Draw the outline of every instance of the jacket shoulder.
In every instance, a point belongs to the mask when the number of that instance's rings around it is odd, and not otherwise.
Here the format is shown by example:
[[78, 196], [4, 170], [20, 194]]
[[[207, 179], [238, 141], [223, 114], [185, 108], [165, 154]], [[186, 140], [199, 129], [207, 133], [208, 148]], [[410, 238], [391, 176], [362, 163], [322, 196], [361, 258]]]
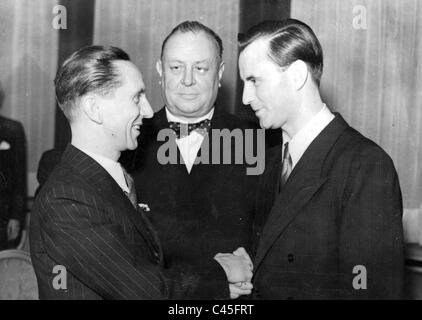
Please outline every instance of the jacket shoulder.
[[384, 165], [391, 166], [395, 171], [393, 161], [386, 151], [376, 143], [351, 127], [349, 126], [338, 140], [336, 144], [337, 154], [339, 158], [348, 159], [355, 163], [366, 164], [382, 163]]
[[48, 178], [40, 192], [39, 197], [41, 198], [47, 194], [56, 198], [67, 197], [65, 198], [71, 197], [75, 194], [75, 190], [84, 190], [88, 192], [91, 188], [90, 186], [84, 178], [82, 174], [75, 172], [74, 168], [65, 163], [61, 162], [54, 168]]

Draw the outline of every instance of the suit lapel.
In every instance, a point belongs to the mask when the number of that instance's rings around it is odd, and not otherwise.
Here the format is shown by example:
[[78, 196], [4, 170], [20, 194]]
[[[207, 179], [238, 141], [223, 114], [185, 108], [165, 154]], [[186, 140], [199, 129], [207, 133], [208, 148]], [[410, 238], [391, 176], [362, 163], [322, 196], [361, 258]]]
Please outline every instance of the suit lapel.
[[[311, 200], [313, 195], [323, 186], [327, 179], [326, 173], [323, 172], [324, 162], [333, 146], [337, 140], [348, 126], [347, 124], [339, 114], [335, 114], [336, 116], [331, 122], [316, 138], [310, 145], [294, 168], [286, 183], [283, 187], [282, 191], [276, 198], [264, 227], [260, 241], [258, 245], [255, 261], [255, 270], [259, 267], [263, 259], [279, 236], [284, 232], [287, 227], [307, 204]], [[277, 163], [271, 165], [280, 166]]]
[[[147, 242], [152, 249], [162, 252], [160, 243], [155, 231], [150, 224], [146, 223], [144, 219], [134, 207], [123, 191], [103, 167], [90, 157], [78, 149], [71, 145], [69, 145], [65, 151], [62, 159], [82, 174], [85, 179], [93, 186], [102, 197], [108, 200], [116, 209], [116, 211], [122, 214], [126, 214], [140, 234]], [[162, 254], [159, 259], [162, 260]], [[147, 235], [151, 234], [152, 238]]]
[[164, 256], [162, 246], [157, 233], [151, 223], [144, 210], [138, 207], [136, 211], [143, 221], [145, 226], [149, 230], [151, 237], [152, 238], [148, 237], [150, 244], [158, 255], [158, 263], [163, 266], [164, 260]]
[[[177, 145], [174, 137], [170, 137], [169, 143], [175, 144], [170, 147], [175, 150], [178, 163], [173, 165], [172, 163], [163, 165], [158, 163], [159, 170], [163, 170], [165, 173], [162, 175], [166, 182], [162, 186], [167, 189], [166, 193], [172, 197], [175, 193], [174, 186], [176, 185], [172, 182], [179, 180], [181, 176], [181, 174], [188, 175], [185, 164], [180, 164], [179, 162], [182, 158], [181, 154]], [[152, 138], [154, 141], [152, 142], [155, 147], [152, 149], [156, 156], [159, 149], [166, 141], [158, 141], [157, 138], [158, 133], [163, 129], [169, 128], [169, 126], [165, 110], [165, 106], [155, 114], [153, 119]]]
[[327, 179], [317, 179], [317, 180], [307, 182], [306, 187], [300, 188], [297, 186], [290, 191], [281, 193], [277, 198], [271, 211], [262, 233], [263, 235], [258, 246], [257, 255], [255, 259], [255, 269], [257, 269], [268, 251], [276, 240], [290, 223], [299, 213], [302, 208], [307, 204], [312, 197], [325, 182]]

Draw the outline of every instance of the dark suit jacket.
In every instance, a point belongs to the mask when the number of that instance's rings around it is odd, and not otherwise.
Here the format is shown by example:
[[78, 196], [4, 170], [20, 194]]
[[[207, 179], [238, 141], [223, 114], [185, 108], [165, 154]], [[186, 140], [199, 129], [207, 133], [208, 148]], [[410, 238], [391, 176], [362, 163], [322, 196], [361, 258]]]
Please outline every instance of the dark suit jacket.
[[[208, 292], [206, 296], [200, 287], [204, 275], [189, 266], [177, 265], [171, 270], [162, 270], [162, 250], [155, 231], [151, 226], [146, 213], [142, 210], [136, 210], [113, 178], [94, 160], [73, 146], [69, 145], [63, 155], [61, 163], [57, 165], [36, 198], [31, 219], [30, 243], [32, 260], [38, 280], [40, 299], [148, 299], [179, 298], [187, 292], [197, 298], [222, 298], [222, 292]], [[52, 272], [56, 265], [65, 266], [67, 273], [67, 290], [56, 290], [53, 285], [54, 278], [59, 275]], [[215, 262], [216, 267], [221, 267]]]
[[0, 250], [6, 239], [6, 226], [10, 218], [21, 221], [21, 227], [25, 227], [24, 226], [26, 191], [27, 187], [26, 182], [26, 144], [24, 130], [22, 126], [19, 122], [0, 116], [0, 143], [8, 144], [11, 147], [7, 150], [0, 150]]
[[[392, 160], [381, 148], [353, 129], [337, 114], [335, 118], [318, 136], [307, 149], [295, 167], [280, 194], [275, 193], [281, 162], [281, 143], [269, 152], [267, 167], [260, 184], [257, 200], [257, 211], [262, 216], [255, 221], [265, 221], [254, 225], [255, 238], [254, 281], [256, 298], [269, 299], [297, 298], [301, 299], [354, 298], [401, 298], [403, 282], [403, 262], [402, 201], [398, 178]], [[367, 290], [354, 290], [353, 277], [365, 275], [359, 270], [352, 270], [359, 265], [365, 266], [367, 273]], [[357, 277], [354, 282], [362, 284]]]
[[[200, 164], [194, 165], [189, 175], [184, 164], [160, 164], [157, 159], [157, 150], [167, 142], [157, 141], [157, 135], [160, 130], [169, 127], [164, 107], [151, 119], [144, 120], [136, 155], [126, 154], [120, 159], [133, 173], [139, 200], [148, 204], [154, 213], [151, 217], [163, 246], [166, 268], [182, 262], [197, 265], [199, 270], [212, 274], [208, 281], [202, 284], [203, 291], [224, 290], [228, 294], [225, 274], [219, 269], [210, 270], [213, 256], [219, 252], [231, 252], [240, 246], [250, 250], [254, 201], [258, 176], [246, 175], [246, 164]], [[239, 129], [254, 128], [253, 125], [225, 112], [221, 111], [217, 107], [211, 122], [212, 129]], [[234, 138], [227, 149], [232, 153], [232, 163], [234, 163]], [[209, 153], [211, 157], [216, 150], [211, 147]], [[204, 142], [198, 155], [203, 152]], [[181, 157], [177, 147], [177, 158]], [[220, 156], [224, 156], [221, 147]], [[222, 158], [217, 158], [221, 162]]]

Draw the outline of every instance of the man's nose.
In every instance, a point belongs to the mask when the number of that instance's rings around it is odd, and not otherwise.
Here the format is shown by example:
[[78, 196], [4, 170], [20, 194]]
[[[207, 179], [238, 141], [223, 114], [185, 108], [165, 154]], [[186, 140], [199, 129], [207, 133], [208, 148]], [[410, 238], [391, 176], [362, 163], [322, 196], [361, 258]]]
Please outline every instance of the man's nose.
[[196, 82], [193, 73], [193, 69], [191, 68], [185, 68], [182, 81], [184, 85], [189, 87], [190, 86], [194, 85]]
[[140, 113], [141, 117], [146, 118], [152, 118], [154, 113], [149, 102], [147, 98], [146, 97], [142, 105], [141, 103]]
[[242, 97], [242, 101], [244, 105], [250, 105], [253, 100], [254, 100], [255, 96], [253, 92], [253, 91], [248, 84], [244, 84], [243, 92]]

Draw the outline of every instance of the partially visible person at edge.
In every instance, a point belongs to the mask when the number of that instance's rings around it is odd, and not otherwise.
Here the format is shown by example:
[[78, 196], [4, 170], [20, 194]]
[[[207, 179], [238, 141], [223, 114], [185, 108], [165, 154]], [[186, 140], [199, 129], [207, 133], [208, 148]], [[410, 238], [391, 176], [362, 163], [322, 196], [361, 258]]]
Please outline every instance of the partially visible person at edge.
[[[1, 116], [0, 117], [0, 250], [15, 248], [19, 244], [20, 234], [25, 225], [27, 182], [26, 176], [27, 172], [26, 142], [24, 128], [20, 122]], [[4, 95], [0, 87], [0, 109], [2, 106]]]

